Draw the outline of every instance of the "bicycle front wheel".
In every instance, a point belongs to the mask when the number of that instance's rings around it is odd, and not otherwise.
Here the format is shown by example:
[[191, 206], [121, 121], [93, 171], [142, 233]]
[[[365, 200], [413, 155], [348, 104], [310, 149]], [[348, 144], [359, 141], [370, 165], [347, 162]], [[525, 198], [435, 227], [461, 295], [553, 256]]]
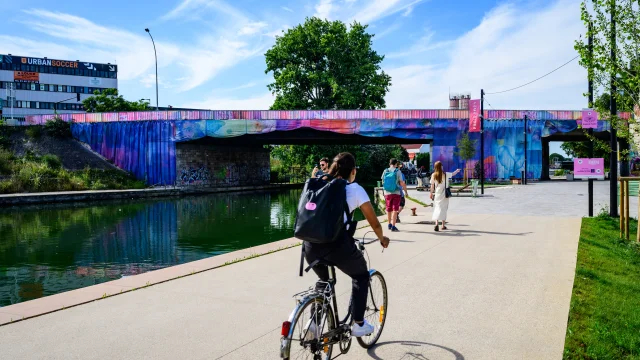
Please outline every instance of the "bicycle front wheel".
[[324, 345], [330, 340], [325, 338], [324, 334], [328, 333], [336, 328], [335, 317], [331, 306], [324, 303], [323, 297], [315, 297], [304, 302], [291, 325], [290, 336], [283, 339], [282, 357], [287, 360], [317, 359], [330, 360], [332, 355], [333, 345]]
[[368, 349], [372, 347], [376, 344], [380, 337], [385, 324], [387, 315], [388, 297], [386, 283], [383, 276], [380, 272], [375, 271], [375, 272], [371, 274], [370, 280], [369, 293], [365, 313], [365, 320], [372, 324], [375, 328], [373, 334], [366, 336], [357, 338], [358, 343], [364, 348]]

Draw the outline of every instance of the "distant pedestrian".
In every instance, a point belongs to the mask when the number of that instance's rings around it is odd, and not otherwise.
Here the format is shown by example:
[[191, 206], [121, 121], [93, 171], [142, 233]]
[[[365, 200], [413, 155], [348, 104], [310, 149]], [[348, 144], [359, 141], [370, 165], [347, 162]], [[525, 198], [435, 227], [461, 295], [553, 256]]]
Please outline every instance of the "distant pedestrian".
[[447, 230], [446, 223], [448, 207], [449, 205], [449, 197], [451, 196], [450, 189], [450, 179], [459, 173], [461, 169], [458, 169], [452, 173], [445, 173], [441, 162], [437, 161], [434, 166], [434, 172], [431, 177], [430, 184], [431, 182], [431, 193], [430, 195], [431, 199], [434, 203], [434, 209], [432, 219], [436, 223], [434, 230], [439, 232], [439, 221], [442, 225], [442, 230]]
[[398, 212], [396, 217], [396, 221], [397, 223], [401, 223], [401, 221], [399, 217], [400, 214], [403, 210], [405, 206], [405, 202], [406, 202], [404, 193], [405, 194], [406, 192], [408, 195], [408, 192], [406, 184], [406, 177], [403, 171], [404, 165], [401, 161], [398, 164], [398, 170], [401, 172], [402, 176], [402, 180], [404, 184], [403, 187], [404, 192], [401, 195], [400, 208], [399, 206]]
[[382, 179], [388, 218], [388, 228], [395, 232], [399, 231], [396, 226], [397, 215], [400, 207], [402, 190], [405, 189], [406, 193], [406, 185], [403, 180], [401, 172], [397, 169], [398, 163], [398, 159], [392, 158], [390, 162], [389, 168], [385, 169], [382, 175]]
[[419, 186], [422, 187], [427, 187], [428, 185], [428, 172], [423, 165], [421, 167], [418, 172], [417, 176], [419, 180]]
[[328, 158], [324, 157], [319, 162], [320, 169], [318, 166], [315, 166], [312, 172], [312, 177], [321, 177], [327, 174], [328, 174]]

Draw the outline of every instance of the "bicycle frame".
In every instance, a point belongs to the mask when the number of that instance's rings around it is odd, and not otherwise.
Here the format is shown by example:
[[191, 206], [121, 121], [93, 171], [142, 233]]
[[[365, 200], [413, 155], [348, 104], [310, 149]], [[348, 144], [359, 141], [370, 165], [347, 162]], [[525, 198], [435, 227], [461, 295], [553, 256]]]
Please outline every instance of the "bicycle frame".
[[[326, 346], [339, 344], [342, 340], [339, 335], [346, 334], [349, 329], [352, 315], [353, 299], [351, 296], [345, 318], [340, 321], [339, 311], [335, 289], [337, 281], [335, 266], [329, 266], [329, 278], [327, 282], [320, 282], [325, 283], [329, 286], [329, 294], [324, 293], [320, 294], [316, 288], [305, 291], [294, 295], [294, 297], [304, 295], [289, 316], [288, 323], [292, 325], [298, 314], [305, 306], [308, 302], [314, 299], [319, 295], [323, 295], [330, 303], [324, 305], [330, 305], [333, 310], [334, 324], [336, 324], [336, 329], [325, 333], [323, 328], [321, 332], [323, 338], [327, 338], [330, 340], [322, 345]], [[293, 340], [293, 336], [294, 326], [291, 326], [287, 334], [283, 334], [284, 338], [281, 344], [281, 355], [290, 355], [282, 353], [286, 347], [287, 343]], [[365, 251], [364, 242], [357, 241], [359, 249], [363, 252]], [[325, 309], [323, 307], [321, 316], [323, 327], [325, 322], [323, 317], [327, 316]], [[377, 271], [370, 267], [368, 275], [372, 275]], [[371, 287], [368, 288], [373, 302], [373, 295]], [[377, 307], [374, 302], [374, 307]], [[327, 299], [329, 297], [332, 299]]]

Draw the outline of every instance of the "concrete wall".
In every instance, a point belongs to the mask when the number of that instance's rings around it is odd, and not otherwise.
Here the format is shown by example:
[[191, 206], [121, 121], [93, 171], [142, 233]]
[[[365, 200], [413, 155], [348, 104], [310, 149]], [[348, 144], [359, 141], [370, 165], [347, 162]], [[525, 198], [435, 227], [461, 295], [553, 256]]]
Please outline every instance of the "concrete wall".
[[269, 184], [270, 178], [270, 154], [268, 149], [264, 149], [262, 146], [246, 147], [220, 146], [204, 144], [176, 143], [176, 186], [195, 186], [216, 187], [262, 185]]

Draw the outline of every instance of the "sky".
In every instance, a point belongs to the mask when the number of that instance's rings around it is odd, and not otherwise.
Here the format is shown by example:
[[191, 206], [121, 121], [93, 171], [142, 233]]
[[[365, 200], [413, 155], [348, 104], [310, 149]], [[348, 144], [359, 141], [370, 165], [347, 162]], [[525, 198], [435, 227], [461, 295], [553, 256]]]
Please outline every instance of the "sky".
[[[386, 97], [387, 109], [447, 109], [449, 93], [469, 93], [477, 99], [482, 88], [488, 93], [511, 89], [545, 74], [575, 57], [574, 41], [587, 31], [580, 21], [580, 0], [456, 0], [186, 0], [156, 0], [152, 2], [114, 0], [87, 6], [85, 1], [20, 0], [3, 2], [4, 25], [0, 29], [0, 53], [36, 57], [119, 64], [119, 90], [128, 100], [149, 99], [155, 105], [155, 67], [153, 46], [145, 28], [149, 28], [158, 48], [159, 105], [208, 109], [267, 109], [274, 100], [266, 86], [273, 80], [272, 74], [265, 74], [264, 54], [274, 43], [276, 37], [311, 16], [367, 24], [369, 32], [374, 34], [373, 49], [385, 56], [382, 67], [392, 78], [392, 85]], [[486, 108], [491, 109], [556, 110], [579, 110], [586, 106], [586, 72], [576, 60], [552, 74], [521, 89], [486, 97]], [[552, 152], [559, 149], [559, 144], [552, 144]]]

